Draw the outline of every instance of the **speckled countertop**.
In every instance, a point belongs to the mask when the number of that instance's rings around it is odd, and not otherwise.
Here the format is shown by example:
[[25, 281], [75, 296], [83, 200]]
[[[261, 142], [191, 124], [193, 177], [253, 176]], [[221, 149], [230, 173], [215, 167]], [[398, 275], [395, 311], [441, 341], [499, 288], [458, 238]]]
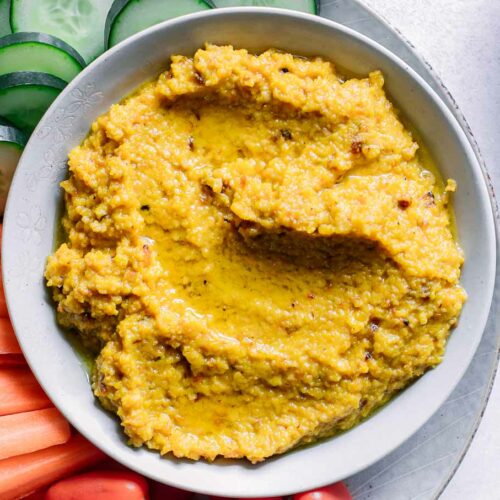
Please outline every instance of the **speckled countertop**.
[[[413, 43], [417, 50], [433, 67], [450, 91], [466, 118], [475, 136], [495, 186], [496, 192], [500, 192], [500, 106], [500, 0], [363, 0], [363, 2], [385, 17]], [[479, 428], [463, 461], [441, 497], [442, 500], [499, 500], [500, 494], [500, 376], [497, 375], [490, 399]]]

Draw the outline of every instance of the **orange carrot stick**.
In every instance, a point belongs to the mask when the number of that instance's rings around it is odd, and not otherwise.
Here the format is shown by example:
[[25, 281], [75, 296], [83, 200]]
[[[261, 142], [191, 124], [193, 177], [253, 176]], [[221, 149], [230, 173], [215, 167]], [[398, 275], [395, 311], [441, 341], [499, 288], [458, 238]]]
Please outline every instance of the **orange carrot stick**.
[[8, 313], [5, 296], [2, 278], [2, 268], [0, 264], [0, 317], [4, 318], [8, 318]]
[[[2, 268], [0, 263], [0, 317], [8, 317], [8, 313], [6, 303], [3, 285], [2, 276]], [[0, 224], [0, 258], [1, 256], [1, 246], [2, 240], [3, 226], [4, 225]]]
[[5, 500], [12, 500], [20, 498], [61, 478], [95, 463], [104, 458], [104, 454], [81, 436], [77, 435], [70, 439], [67, 443], [31, 453], [10, 458], [0, 461], [0, 499]]
[[[0, 357], [0, 368], [5, 367], [9, 367], [26, 365], [26, 360], [22, 354], [2, 354]], [[2, 399], [0, 395], [0, 401]]]
[[41, 409], [51, 406], [51, 402], [45, 394], [33, 375], [28, 368], [21, 367], [17, 368], [0, 368], [0, 415], [5, 415]]
[[0, 318], [0, 355], [5, 354], [21, 354], [21, 350], [10, 321], [8, 318]]
[[0, 460], [44, 449], [67, 442], [70, 438], [71, 433], [69, 424], [63, 416], [55, 407], [10, 415], [0, 416]]

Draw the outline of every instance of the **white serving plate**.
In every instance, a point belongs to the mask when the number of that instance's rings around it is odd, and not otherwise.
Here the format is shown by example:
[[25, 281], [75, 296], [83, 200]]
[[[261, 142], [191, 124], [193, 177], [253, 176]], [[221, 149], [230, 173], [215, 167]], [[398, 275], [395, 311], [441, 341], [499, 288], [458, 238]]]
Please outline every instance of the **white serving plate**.
[[[151, 28], [129, 39], [101, 56], [68, 85], [48, 111], [33, 134], [18, 167], [10, 193], [4, 220], [3, 258], [4, 280], [10, 315], [27, 360], [46, 392], [76, 428], [112, 457], [151, 478], [193, 491], [239, 497], [283, 495], [329, 483], [353, 474], [380, 459], [413, 434], [438, 409], [463, 375], [481, 338], [491, 302], [495, 273], [495, 231], [489, 198], [480, 167], [465, 135], [452, 114], [426, 83], [410, 67], [373, 41], [345, 27], [314, 16], [268, 8], [216, 10], [182, 17]], [[356, 73], [365, 74], [374, 69], [382, 69], [386, 79], [386, 88], [393, 100], [420, 133], [444, 176], [456, 179], [460, 188], [454, 198], [460, 242], [467, 256], [461, 281], [469, 295], [458, 326], [451, 336], [443, 364], [425, 375], [372, 417], [348, 432], [306, 448], [293, 451], [255, 466], [242, 462], [221, 461], [213, 464], [159, 457], [156, 453], [128, 448], [116, 418], [101, 409], [91, 392], [85, 367], [57, 326], [53, 306], [43, 280], [44, 262], [53, 249], [61, 195], [58, 184], [66, 175], [66, 156], [85, 136], [93, 120], [143, 82], [165, 68], [172, 53], [191, 54], [206, 42], [229, 43], [255, 51], [273, 47], [298, 54], [323, 56]]]

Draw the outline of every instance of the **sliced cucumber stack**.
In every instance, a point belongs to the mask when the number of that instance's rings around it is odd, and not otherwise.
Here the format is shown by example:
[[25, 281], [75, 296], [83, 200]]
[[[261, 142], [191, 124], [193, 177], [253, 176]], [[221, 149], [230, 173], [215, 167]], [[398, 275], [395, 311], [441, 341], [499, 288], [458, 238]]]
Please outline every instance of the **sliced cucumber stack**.
[[85, 65], [83, 58], [70, 46], [65, 42], [55, 37], [42, 33], [16, 33], [0, 38], [0, 75], [21, 71], [35, 71], [51, 74], [68, 82], [82, 70]]
[[[103, 31], [107, 13], [113, 0], [11, 0], [10, 19], [10, 24], [13, 32], [41, 32], [50, 34], [63, 40], [78, 51], [88, 63], [94, 59], [104, 51]], [[172, 0], [168, 0], [164, 3], [169, 3]]]
[[11, 181], [17, 165], [19, 158], [26, 143], [27, 139], [26, 135], [7, 121], [0, 119], [0, 216], [3, 215], [7, 196]]
[[319, 12], [320, 0], [214, 0], [215, 6], [218, 7], [228, 7], [251, 6], [263, 6], [272, 7], [295, 10], [313, 14], [318, 14]]
[[2, 116], [10, 121], [17, 127], [25, 131], [30, 132], [34, 129], [38, 122], [52, 102], [66, 85], [65, 81], [52, 75], [44, 73], [22, 71], [7, 74], [0, 76], [0, 112]]
[[10, 0], [0, 0], [0, 37], [11, 33], [10, 22]]
[[203, 10], [207, 10], [215, 7], [209, 0], [115, 0], [107, 16], [105, 28], [105, 37], [107, 48], [113, 46], [132, 35], [144, 29], [159, 23], [163, 21], [187, 14]]

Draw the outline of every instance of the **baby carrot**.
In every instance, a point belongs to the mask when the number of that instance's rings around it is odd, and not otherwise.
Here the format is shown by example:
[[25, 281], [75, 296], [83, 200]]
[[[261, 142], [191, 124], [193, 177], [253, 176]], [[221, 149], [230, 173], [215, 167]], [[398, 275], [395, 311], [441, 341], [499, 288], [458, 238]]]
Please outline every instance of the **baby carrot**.
[[8, 318], [0, 318], [0, 356], [4, 354], [21, 354], [21, 350], [16, 337], [10, 321]]
[[[2, 268], [0, 264], [0, 317], [8, 317], [7, 307], [6, 304], [4, 291], [2, 277]], [[0, 224], [0, 258], [1, 256], [1, 248], [2, 240], [3, 228], [3, 224]]]
[[66, 443], [27, 454], [9, 458], [0, 461], [0, 499], [5, 500], [12, 500], [20, 498], [72, 473], [95, 463], [106, 456], [84, 438], [78, 435], [73, 437]]
[[2, 268], [0, 264], [0, 317], [4, 318], [8, 318], [8, 313], [5, 296], [2, 277]]
[[0, 416], [0, 460], [14, 456], [21, 455], [47, 448], [67, 442], [70, 438], [71, 431], [67, 421], [55, 407], [10, 415]]
[[[1, 355], [0, 356], [0, 368], [5, 367], [10, 367], [26, 365], [26, 362], [23, 355], [21, 354], [3, 354]], [[0, 401], [1, 401], [1, 397], [0, 396]]]
[[5, 415], [41, 409], [51, 406], [51, 402], [40, 387], [34, 376], [28, 368], [20, 367], [10, 368], [0, 368], [0, 415]]

